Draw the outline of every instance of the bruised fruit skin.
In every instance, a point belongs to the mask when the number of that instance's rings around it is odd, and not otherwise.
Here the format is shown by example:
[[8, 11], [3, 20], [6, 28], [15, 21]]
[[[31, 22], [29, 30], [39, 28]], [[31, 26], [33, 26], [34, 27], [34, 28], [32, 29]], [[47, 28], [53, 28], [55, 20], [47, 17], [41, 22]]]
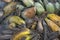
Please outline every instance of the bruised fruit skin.
[[32, 8], [29, 8], [24, 11], [23, 10], [22, 17], [25, 18], [31, 18], [35, 16], [36, 11], [35, 7], [30, 7]]
[[60, 16], [59, 16], [55, 14], [48, 14], [47, 17], [57, 24], [59, 27], [60, 25]]
[[47, 18], [45, 18], [45, 20], [47, 24], [52, 30], [53, 31], [60, 31], [60, 27], [57, 25], [52, 21]]

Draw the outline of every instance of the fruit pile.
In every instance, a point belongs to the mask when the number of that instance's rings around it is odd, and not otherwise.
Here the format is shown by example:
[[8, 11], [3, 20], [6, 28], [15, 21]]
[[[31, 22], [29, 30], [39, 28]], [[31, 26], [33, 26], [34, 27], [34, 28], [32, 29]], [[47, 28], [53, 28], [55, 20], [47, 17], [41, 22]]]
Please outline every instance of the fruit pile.
[[60, 0], [0, 0], [0, 40], [60, 40]]

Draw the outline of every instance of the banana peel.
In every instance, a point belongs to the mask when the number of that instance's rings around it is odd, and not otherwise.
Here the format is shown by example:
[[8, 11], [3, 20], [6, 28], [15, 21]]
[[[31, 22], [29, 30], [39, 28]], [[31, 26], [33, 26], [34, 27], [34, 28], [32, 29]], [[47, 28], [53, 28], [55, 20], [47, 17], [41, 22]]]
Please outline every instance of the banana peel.
[[45, 18], [45, 20], [47, 24], [52, 30], [52, 31], [56, 32], [54, 31], [60, 31], [60, 27], [57, 25], [52, 21], [47, 18]]
[[55, 14], [48, 14], [47, 17], [57, 24], [59, 27], [60, 25], [60, 16], [59, 16]]
[[27, 28], [23, 28], [23, 31], [22, 31], [17, 34], [15, 34], [11, 40], [19, 40], [20, 39], [21, 40], [22, 37], [27, 37], [26, 40], [29, 40], [30, 38], [28, 35], [30, 34], [30, 30]]
[[17, 16], [10, 16], [9, 18], [8, 16], [8, 21], [11, 23], [15, 23], [19, 25], [24, 24], [25, 24], [25, 21], [21, 18]]
[[16, 8], [15, 7], [17, 4], [17, 2], [12, 2], [10, 3], [6, 6], [5, 6], [3, 10], [4, 10], [4, 14], [5, 16], [15, 11]]

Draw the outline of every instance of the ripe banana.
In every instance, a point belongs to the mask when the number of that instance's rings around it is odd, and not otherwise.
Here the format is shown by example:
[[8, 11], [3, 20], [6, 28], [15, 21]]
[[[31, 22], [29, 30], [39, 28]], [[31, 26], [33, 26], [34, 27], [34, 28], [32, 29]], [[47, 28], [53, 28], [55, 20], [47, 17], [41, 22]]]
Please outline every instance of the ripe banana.
[[52, 30], [53, 31], [60, 31], [60, 27], [57, 25], [52, 21], [47, 18], [45, 18], [45, 20], [48, 25]]
[[29, 40], [30, 38], [28, 35], [30, 34], [30, 30], [26, 28], [24, 28], [23, 31], [19, 32], [17, 35], [13, 35], [15, 36], [11, 39], [14, 40], [19, 40], [20, 39], [21, 40], [22, 37], [27, 37], [26, 40]]
[[24, 24], [25, 24], [25, 21], [19, 17], [17, 16], [10, 16], [9, 18], [8, 16], [8, 21], [11, 23], [15, 23], [19, 25]]
[[58, 25], [60, 26], [60, 16], [59, 16], [55, 14], [49, 14], [46, 16]]

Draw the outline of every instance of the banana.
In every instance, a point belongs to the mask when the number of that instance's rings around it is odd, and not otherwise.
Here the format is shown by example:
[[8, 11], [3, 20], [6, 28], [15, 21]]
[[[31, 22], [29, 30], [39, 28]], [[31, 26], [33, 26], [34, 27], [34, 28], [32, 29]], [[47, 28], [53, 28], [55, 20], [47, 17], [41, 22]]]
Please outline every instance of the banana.
[[55, 14], [49, 14], [46, 16], [58, 25], [60, 26], [60, 16], [59, 16]]
[[43, 0], [39, 0], [39, 3], [42, 5], [44, 5], [42, 1]]
[[45, 8], [46, 8], [47, 12], [54, 13], [55, 9], [54, 5], [50, 2], [48, 1], [50, 0], [43, 0]]
[[20, 4], [17, 4], [16, 7], [17, 8], [21, 10], [25, 9], [24, 8], [24, 6]]
[[34, 6], [34, 1], [32, 0], [22, 0], [22, 1], [27, 7]]
[[24, 24], [25, 24], [25, 21], [19, 17], [17, 16], [10, 16], [9, 18], [8, 16], [8, 21], [11, 23], [15, 23], [19, 25]]
[[26, 37], [27, 34], [27, 36], [26, 40], [29, 40], [30, 38], [28, 35], [30, 34], [30, 30], [27, 28], [22, 29], [25, 30], [20, 32], [16, 35], [13, 35], [15, 36], [11, 39], [14, 40], [19, 40], [20, 39], [21, 40], [22, 37]]
[[52, 30], [53, 31], [60, 31], [60, 27], [57, 25], [52, 21], [47, 18], [45, 18], [45, 20], [48, 25]]
[[31, 29], [35, 29], [36, 27], [37, 22], [34, 22], [32, 25]]
[[30, 36], [26, 36], [28, 37], [24, 40], [30, 40], [32, 38]]
[[4, 14], [5, 16], [15, 11], [16, 8], [15, 7], [17, 4], [17, 2], [12, 2], [10, 3], [6, 6], [5, 6], [3, 10], [4, 10]]
[[8, 25], [9, 29], [12, 29], [16, 27], [16, 24], [15, 23], [11, 23]]
[[36, 2], [35, 5], [37, 13], [37, 15], [41, 15], [44, 11], [45, 13], [45, 9], [44, 8], [40, 3]]
[[52, 3], [48, 3], [46, 6], [46, 10], [51, 13], [54, 13], [55, 9], [53, 4]]

